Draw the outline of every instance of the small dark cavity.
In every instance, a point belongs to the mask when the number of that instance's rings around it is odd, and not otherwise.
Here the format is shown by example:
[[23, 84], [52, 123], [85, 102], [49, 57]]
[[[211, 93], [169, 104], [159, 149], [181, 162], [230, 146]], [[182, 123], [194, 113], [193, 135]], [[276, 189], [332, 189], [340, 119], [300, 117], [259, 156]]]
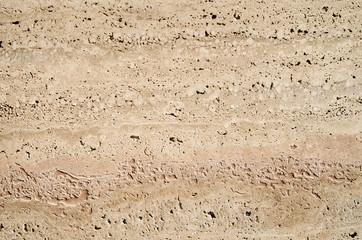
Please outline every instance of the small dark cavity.
[[139, 136], [135, 135], [131, 135], [130, 138], [134, 140], [138, 140], [141, 138]]
[[354, 232], [348, 235], [352, 238], [356, 238], [354, 237], [358, 236], [357, 232]]
[[215, 216], [214, 212], [210, 211], [207, 213], [212, 219], [216, 218], [216, 214]]
[[217, 133], [224, 136], [227, 135], [227, 131], [225, 130], [221, 131], [217, 131]]
[[233, 15], [236, 20], [240, 20], [241, 17], [239, 17], [241, 16], [235, 13], [233, 14], [235, 15]]
[[168, 113], [170, 114], [166, 114], [174, 117], [179, 117], [177, 115], [173, 113]]

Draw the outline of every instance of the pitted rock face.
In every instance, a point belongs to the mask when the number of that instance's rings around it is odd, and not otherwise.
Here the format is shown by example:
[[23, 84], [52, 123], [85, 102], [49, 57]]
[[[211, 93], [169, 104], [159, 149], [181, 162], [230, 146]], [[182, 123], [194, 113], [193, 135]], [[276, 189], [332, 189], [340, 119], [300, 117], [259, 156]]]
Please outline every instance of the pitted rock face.
[[218, 0], [184, 1], [11, 1], [0, 0], [0, 238], [5, 239], [359, 239], [361, 235], [362, 151], [361, 11], [361, 3], [354, 1], [222, 1]]

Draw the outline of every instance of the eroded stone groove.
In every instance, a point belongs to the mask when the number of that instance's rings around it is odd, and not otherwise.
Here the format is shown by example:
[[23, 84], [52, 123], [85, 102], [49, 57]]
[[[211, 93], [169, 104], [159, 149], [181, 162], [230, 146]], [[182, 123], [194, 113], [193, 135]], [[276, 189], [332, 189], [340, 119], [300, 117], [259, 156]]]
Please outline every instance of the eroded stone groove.
[[41, 1], [0, 1], [0, 239], [359, 239], [362, 234], [361, 181], [362, 171], [361, 18], [361, 3], [354, 1], [226, 1], [218, 0], [194, 1]]
[[252, 163], [228, 163], [211, 160], [206, 163], [200, 163], [192, 165], [182, 164], [177, 162], [156, 164], [149, 162], [142, 162], [138, 163], [133, 159], [117, 168], [116, 173], [105, 175], [85, 177], [73, 175], [61, 170], [55, 170], [50, 172], [34, 173], [28, 172], [21, 167], [16, 167], [9, 173], [1, 177], [2, 188], [0, 194], [1, 198], [28, 201], [33, 200], [51, 204], [78, 205], [90, 199], [109, 196], [109, 191], [114, 191], [124, 185], [141, 186], [145, 184], [167, 184], [179, 181], [191, 184], [205, 183], [210, 180], [219, 179], [226, 179], [259, 188], [266, 188], [277, 190], [284, 196], [289, 196], [290, 192], [295, 188], [303, 189], [318, 199], [321, 198], [313, 186], [322, 181], [339, 185], [346, 185], [354, 183], [360, 175], [361, 167], [352, 164], [344, 165], [335, 162], [331, 163], [319, 162], [311, 160], [307, 161], [300, 161], [289, 156], [273, 160], [273, 164], [262, 167], [257, 167]]

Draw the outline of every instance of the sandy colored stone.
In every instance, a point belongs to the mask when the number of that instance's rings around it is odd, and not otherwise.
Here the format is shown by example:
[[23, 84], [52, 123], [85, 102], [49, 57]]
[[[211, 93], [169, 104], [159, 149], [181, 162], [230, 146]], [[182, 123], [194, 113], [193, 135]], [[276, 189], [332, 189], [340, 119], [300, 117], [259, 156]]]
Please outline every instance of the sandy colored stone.
[[224, 1], [218, 0], [196, 1], [12, 1], [0, 0], [0, 239], [284, 239], [359, 239], [362, 234], [362, 153], [361, 6], [359, 1]]

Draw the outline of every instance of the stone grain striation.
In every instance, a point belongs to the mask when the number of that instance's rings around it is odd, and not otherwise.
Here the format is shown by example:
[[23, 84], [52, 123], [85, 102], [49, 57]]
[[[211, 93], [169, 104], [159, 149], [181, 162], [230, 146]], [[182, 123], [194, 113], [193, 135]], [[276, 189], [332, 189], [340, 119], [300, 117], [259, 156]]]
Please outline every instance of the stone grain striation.
[[361, 1], [232, 1], [213, 0], [187, 1], [80, 1], [0, 0], [0, 239], [359, 239], [362, 234], [362, 112], [361, 47], [362, 28]]

